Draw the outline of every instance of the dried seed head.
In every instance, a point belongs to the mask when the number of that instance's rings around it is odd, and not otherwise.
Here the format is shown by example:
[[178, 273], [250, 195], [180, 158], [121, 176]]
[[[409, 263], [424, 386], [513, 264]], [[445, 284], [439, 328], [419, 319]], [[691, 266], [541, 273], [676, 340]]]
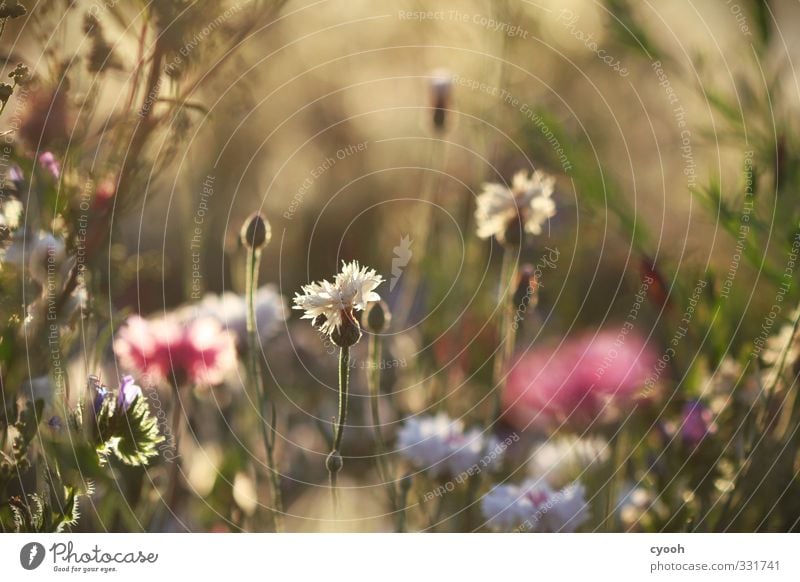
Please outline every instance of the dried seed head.
[[240, 234], [240, 238], [243, 245], [249, 249], [260, 249], [266, 246], [269, 242], [271, 238], [271, 227], [268, 221], [259, 213], [254, 213], [245, 221]]
[[383, 301], [371, 302], [367, 307], [365, 311], [364, 321], [366, 322], [366, 327], [370, 332], [377, 333], [383, 332], [388, 328], [391, 321], [391, 313], [387, 304]]

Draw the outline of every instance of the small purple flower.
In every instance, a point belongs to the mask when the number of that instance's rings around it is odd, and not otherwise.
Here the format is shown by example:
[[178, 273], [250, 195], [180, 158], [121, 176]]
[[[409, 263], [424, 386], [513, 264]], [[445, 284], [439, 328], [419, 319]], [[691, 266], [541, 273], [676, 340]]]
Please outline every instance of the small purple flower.
[[59, 416], [54, 415], [49, 419], [47, 424], [51, 429], [56, 430], [60, 430], [63, 426], [63, 425]]
[[18, 165], [13, 165], [9, 168], [7, 176], [9, 180], [15, 184], [19, 184], [24, 182], [24, 175], [22, 170]]
[[142, 391], [140, 387], [134, 383], [135, 381], [133, 377], [129, 375], [123, 376], [118, 395], [117, 405], [123, 413], [126, 413], [135, 400], [142, 395]]
[[109, 391], [103, 386], [98, 383], [95, 386], [96, 393], [95, 397], [93, 401], [93, 408], [95, 416], [99, 413], [106, 399], [109, 395]]
[[59, 179], [61, 169], [59, 163], [52, 152], [47, 151], [40, 154], [38, 159], [42, 168], [51, 173], [51, 174], [55, 179]]
[[699, 400], [690, 400], [684, 405], [682, 413], [681, 436], [685, 444], [692, 446], [696, 446], [707, 436], [715, 433], [717, 429], [712, 412], [708, 407]]

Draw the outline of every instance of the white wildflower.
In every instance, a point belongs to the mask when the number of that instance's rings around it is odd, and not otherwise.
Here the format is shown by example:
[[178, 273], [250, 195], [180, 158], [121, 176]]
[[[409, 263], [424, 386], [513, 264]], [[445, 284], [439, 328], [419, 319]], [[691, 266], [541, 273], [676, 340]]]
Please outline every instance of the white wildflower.
[[364, 310], [368, 302], [380, 300], [380, 296], [373, 290], [384, 281], [373, 268], [361, 267], [357, 261], [343, 264], [341, 272], [336, 275], [333, 283], [325, 280], [302, 286], [303, 294], [296, 294], [294, 298], [294, 309], [305, 310], [302, 318], [314, 320], [321, 316], [325, 319], [320, 325], [321, 332], [330, 334], [343, 323], [343, 317], [353, 318], [353, 311]]
[[529, 480], [520, 485], [497, 485], [482, 498], [481, 509], [489, 527], [498, 531], [510, 531], [514, 529], [525, 532], [573, 532], [588, 519], [588, 505], [585, 499], [585, 488], [581, 483], [575, 482], [559, 490], [554, 490], [543, 481]]
[[544, 223], [556, 214], [556, 207], [552, 197], [555, 181], [553, 177], [536, 170], [529, 177], [526, 171], [520, 171], [513, 177], [511, 190], [503, 184], [495, 183], [484, 183], [482, 192], [477, 198], [477, 208], [475, 214], [479, 237], [484, 239], [494, 236], [503, 241], [507, 232], [517, 219], [523, 225], [526, 232], [535, 235], [541, 234]]
[[528, 465], [530, 475], [537, 479], [543, 479], [552, 486], [558, 486], [581, 476], [585, 471], [589, 470], [606, 461], [609, 456], [608, 444], [601, 438], [579, 438], [575, 436], [551, 438], [537, 447], [531, 455]]
[[[225, 292], [220, 295], [210, 293], [205, 295], [200, 302], [186, 306], [179, 311], [178, 318], [184, 321], [191, 321], [206, 317], [211, 317], [215, 319], [227, 329], [236, 335], [238, 345], [244, 346], [247, 340], [246, 319], [247, 307], [245, 297], [232, 292]], [[254, 299], [256, 316], [256, 329], [262, 340], [268, 339], [278, 332], [286, 318], [287, 310], [285, 298], [278, 293], [274, 285], [265, 285], [256, 290]]]
[[480, 429], [476, 428], [465, 431], [463, 421], [450, 419], [445, 413], [440, 413], [435, 416], [415, 417], [409, 418], [398, 432], [397, 439], [398, 452], [407, 458], [413, 465], [434, 475], [443, 475], [458, 476], [473, 469], [477, 471], [490, 470], [502, 461], [504, 450], [499, 440], [492, 435], [485, 436]]
[[21, 202], [15, 198], [8, 198], [2, 205], [0, 209], [0, 235], [14, 230], [18, 228], [20, 224], [20, 219], [23, 212], [23, 206]]

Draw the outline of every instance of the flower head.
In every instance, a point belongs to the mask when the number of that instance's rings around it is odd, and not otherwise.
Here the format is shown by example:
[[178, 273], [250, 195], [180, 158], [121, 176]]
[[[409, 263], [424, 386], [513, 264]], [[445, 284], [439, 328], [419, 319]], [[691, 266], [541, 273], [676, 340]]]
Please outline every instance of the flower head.
[[[214, 318], [227, 330], [234, 334], [239, 346], [245, 346], [247, 341], [246, 318], [247, 305], [244, 297], [232, 292], [225, 292], [220, 295], [210, 293], [204, 296], [200, 302], [187, 305], [178, 310], [177, 316], [182, 321], [189, 322], [208, 317]], [[287, 310], [285, 298], [279, 294], [273, 285], [265, 285], [256, 290], [254, 299], [255, 309], [256, 329], [263, 342], [278, 333], [286, 318]]]
[[224, 330], [218, 321], [207, 316], [181, 325], [173, 316], [150, 322], [138, 316], [132, 316], [125, 324], [114, 343], [114, 350], [124, 368], [150, 374], [163, 380], [171, 377], [171, 371], [178, 386], [186, 382], [215, 385], [223, 381], [225, 373], [236, 367], [236, 357], [234, 337], [230, 332]]
[[478, 236], [485, 239], [494, 236], [500, 241], [504, 242], [519, 234], [516, 230], [522, 227], [525, 232], [535, 235], [541, 234], [543, 224], [556, 214], [556, 207], [552, 197], [555, 181], [553, 177], [539, 171], [534, 171], [530, 176], [524, 171], [520, 171], [513, 177], [511, 189], [500, 183], [484, 183], [482, 192], [477, 198], [477, 208], [475, 214]]
[[294, 309], [306, 311], [301, 319], [318, 320], [321, 331], [330, 335], [344, 324], [351, 325], [355, 322], [353, 312], [364, 310], [370, 301], [380, 301], [380, 296], [373, 290], [384, 281], [373, 268], [361, 267], [357, 260], [343, 264], [341, 272], [336, 275], [333, 283], [325, 280], [302, 286], [303, 294], [297, 293], [294, 298]]
[[60, 178], [61, 168], [59, 163], [52, 152], [47, 151], [40, 154], [38, 160], [42, 168], [49, 172], [53, 176], [54, 180]]
[[607, 460], [609, 456], [608, 444], [600, 438], [579, 438], [575, 436], [550, 437], [546, 442], [536, 447], [529, 460], [528, 467], [531, 476], [537, 479], [543, 479], [551, 486], [563, 485], [584, 474], [585, 471], [595, 468]]
[[565, 340], [557, 349], [537, 349], [520, 356], [510, 371], [503, 396], [506, 418], [514, 426], [521, 429], [532, 427], [551, 428], [561, 425], [585, 429], [587, 425], [612, 421], [624, 410], [645, 398], [645, 384], [656, 362], [656, 356], [643, 340], [629, 333], [621, 343], [615, 332], [601, 332], [597, 335]]
[[142, 391], [140, 387], [135, 384], [135, 379], [131, 376], [127, 375], [123, 377], [118, 394], [117, 403], [117, 407], [124, 413], [126, 412], [137, 398], [142, 395]]
[[481, 469], [491, 468], [501, 462], [504, 453], [500, 441], [492, 435], [485, 436], [480, 429], [475, 428], [465, 431], [463, 423], [459, 420], [451, 420], [445, 413], [440, 413], [435, 416], [415, 417], [409, 418], [397, 434], [397, 444], [398, 452], [407, 458], [418, 469], [427, 471], [434, 475], [446, 475], [457, 476], [483, 461], [488, 456], [487, 466], [480, 465]]
[[716, 432], [717, 427], [714, 421], [714, 416], [711, 410], [699, 400], [691, 400], [684, 405], [682, 412], [682, 422], [680, 426], [680, 432], [683, 442], [691, 446], [696, 446], [707, 436]]
[[499, 531], [510, 531], [516, 528], [520, 531], [531, 532], [573, 532], [588, 519], [588, 505], [585, 499], [585, 487], [577, 481], [560, 490], [554, 490], [543, 481], [529, 480], [518, 486], [513, 484], [496, 486], [484, 496], [481, 502], [481, 509], [489, 527]]

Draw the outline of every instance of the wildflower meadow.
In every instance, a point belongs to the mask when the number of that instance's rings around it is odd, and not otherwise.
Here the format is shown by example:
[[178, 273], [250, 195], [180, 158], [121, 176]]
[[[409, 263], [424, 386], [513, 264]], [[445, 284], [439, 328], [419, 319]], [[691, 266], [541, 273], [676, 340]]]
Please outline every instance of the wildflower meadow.
[[[358, 532], [363, 533], [788, 533], [800, 531], [800, 90], [795, 65], [800, 4], [780, 0], [568, 1], [367, 2], [362, 0], [4, 0], [0, 13], [0, 533]], [[73, 551], [57, 544], [46, 549], [45, 565]], [[26, 546], [21, 567], [34, 569], [39, 550]]]

